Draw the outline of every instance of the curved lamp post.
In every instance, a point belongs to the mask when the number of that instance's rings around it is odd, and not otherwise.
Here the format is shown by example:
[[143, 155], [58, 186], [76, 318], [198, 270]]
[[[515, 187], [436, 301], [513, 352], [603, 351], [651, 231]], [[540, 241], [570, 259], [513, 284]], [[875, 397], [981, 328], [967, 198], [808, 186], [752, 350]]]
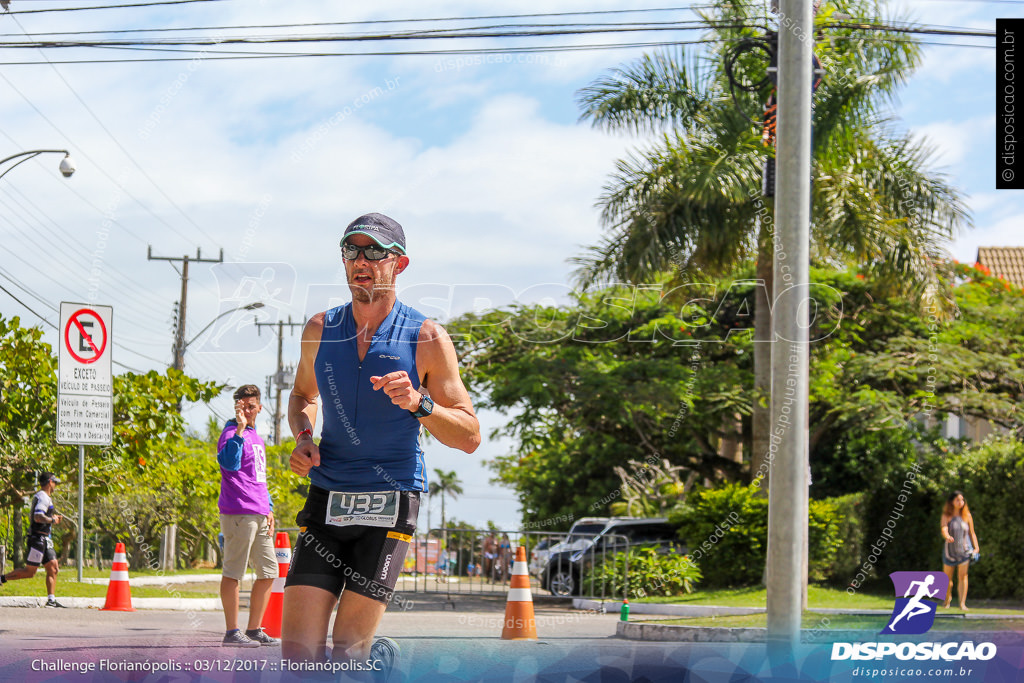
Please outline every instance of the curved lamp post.
[[0, 165], [17, 158], [24, 157], [0, 174], [1, 178], [22, 163], [41, 154], [48, 153], [60, 153], [65, 155], [58, 168], [64, 177], [69, 177], [76, 171], [76, 166], [67, 150], [47, 149], [41, 150], [31, 150], [22, 152], [12, 155], [0, 160]]
[[181, 363], [178, 369], [183, 369], [184, 363], [184, 353], [187, 348], [196, 341], [221, 318], [241, 310], [253, 310], [263, 308], [265, 304], [262, 302], [255, 302], [222, 312], [213, 319], [189, 341], [181, 343], [180, 352]]

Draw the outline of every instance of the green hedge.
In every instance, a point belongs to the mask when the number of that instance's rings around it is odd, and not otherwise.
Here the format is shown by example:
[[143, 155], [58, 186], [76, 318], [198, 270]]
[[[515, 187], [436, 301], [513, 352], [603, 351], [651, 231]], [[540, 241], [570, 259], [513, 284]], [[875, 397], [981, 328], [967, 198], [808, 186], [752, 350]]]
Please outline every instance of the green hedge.
[[[970, 598], [1024, 598], [1024, 476], [1024, 444], [1008, 437], [992, 439], [958, 453], [937, 451], [924, 453], [912, 472], [895, 472], [867, 495], [864, 548], [860, 573], [847, 577], [846, 584], [863, 584], [862, 575], [872, 575], [888, 587], [886, 578], [890, 572], [904, 570], [941, 570], [942, 539], [939, 531], [942, 509], [948, 494], [957, 489], [963, 491], [974, 518], [983, 560], [970, 568]], [[865, 570], [873, 556], [875, 560], [872, 573]]]
[[[714, 489], [702, 489], [691, 495], [687, 502], [670, 513], [670, 522], [679, 527], [679, 536], [687, 543], [691, 559], [702, 568], [703, 584], [712, 588], [761, 584], [765, 563], [767, 540], [768, 500], [756, 487], [728, 484]], [[829, 501], [811, 501], [809, 507], [809, 576], [812, 581], [825, 581], [835, 565], [838, 551], [842, 544], [842, 521], [835, 504]]]
[[[658, 553], [655, 547], [641, 547], [628, 550], [628, 598], [635, 599], [652, 596], [677, 596], [692, 593], [695, 585], [701, 578], [701, 570], [685, 556], [674, 553]], [[582, 584], [587, 590], [604, 594], [620, 598], [623, 594], [623, 579], [625, 572], [626, 553], [619, 552], [605, 562], [598, 564], [595, 570], [584, 577]]]

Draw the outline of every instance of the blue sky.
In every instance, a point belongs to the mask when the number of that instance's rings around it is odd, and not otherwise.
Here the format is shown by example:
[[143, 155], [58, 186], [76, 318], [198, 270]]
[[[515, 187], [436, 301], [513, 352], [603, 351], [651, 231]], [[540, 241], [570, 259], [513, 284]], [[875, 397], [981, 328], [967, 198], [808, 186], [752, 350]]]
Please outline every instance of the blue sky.
[[[462, 58], [435, 55], [229, 61], [206, 59], [170, 63], [0, 66], [0, 157], [25, 149], [67, 147], [78, 162], [78, 172], [68, 180], [56, 173], [58, 155], [43, 155], [0, 179], [0, 234], [4, 254], [0, 269], [30, 292], [2, 283], [53, 323], [60, 300], [114, 305], [115, 361], [139, 370], [164, 367], [171, 361], [172, 318], [181, 280], [168, 262], [145, 260], [148, 245], [160, 256], [225, 254], [225, 266], [192, 265], [186, 338], [192, 339], [209, 321], [263, 293], [267, 307], [255, 313], [265, 322], [302, 317], [345, 299], [337, 244], [342, 228], [354, 217], [373, 209], [392, 215], [406, 226], [413, 266], [400, 279], [403, 299], [441, 321], [475, 307], [562, 298], [572, 269], [565, 260], [601, 236], [595, 202], [615, 162], [644, 140], [603, 133], [577, 122], [576, 91], [610, 68], [639, 56], [635, 49]], [[922, 65], [902, 92], [895, 112], [909, 129], [936, 144], [936, 162], [965, 193], [976, 225], [949, 247], [954, 258], [973, 262], [978, 246], [1020, 244], [1021, 192], [994, 191], [994, 49], [926, 46]], [[297, 0], [288, 3], [226, 0], [172, 7], [0, 16], [4, 38], [42, 32], [463, 16], [559, 12], [678, 6], [682, 4], [563, 0], [543, 3], [397, 2], [366, 4]], [[257, 337], [250, 313], [225, 317], [187, 350], [186, 370], [206, 379], [263, 385], [276, 364], [274, 337], [266, 329]], [[428, 467], [459, 471], [467, 493], [448, 505], [449, 514], [479, 526], [489, 519], [508, 529], [518, 525], [517, 505], [511, 492], [490, 485], [482, 461], [507, 452], [508, 442], [488, 441], [471, 457], [433, 444], [428, 451]], [[1021, 14], [1022, 3], [927, 1], [890, 3], [891, 10], [928, 24], [993, 29], [995, 17]], [[187, 410], [192, 424], [229, 416], [229, 399]], [[39, 319], [5, 294], [0, 297], [0, 313], [34, 323]], [[621, 36], [547, 38], [548, 43], [577, 44], [624, 40]], [[11, 10], [96, 4], [14, 0]], [[40, 60], [38, 51], [3, 48], [0, 61]], [[285, 362], [298, 359], [298, 336], [285, 336]], [[47, 50], [50, 61], [86, 54], [82, 49]], [[694, 19], [692, 11], [676, 10], [658, 19]], [[136, 57], [138, 52], [98, 50], [99, 56]], [[485, 430], [501, 425], [501, 416], [486, 414]], [[91, 292], [88, 273], [95, 263], [100, 277]], [[694, 34], [679, 32], [658, 39], [692, 39]], [[962, 42], [991, 45], [993, 40], [974, 38]]]

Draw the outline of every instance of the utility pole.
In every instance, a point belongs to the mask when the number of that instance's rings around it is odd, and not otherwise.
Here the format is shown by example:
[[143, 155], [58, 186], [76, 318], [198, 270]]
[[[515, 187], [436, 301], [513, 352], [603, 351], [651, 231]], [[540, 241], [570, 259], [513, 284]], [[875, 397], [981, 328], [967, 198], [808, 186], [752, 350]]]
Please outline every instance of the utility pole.
[[182, 261], [181, 278], [181, 297], [178, 312], [175, 339], [172, 349], [173, 353], [172, 367], [178, 370], [183, 370], [184, 364], [186, 309], [189, 265], [190, 261], [214, 263], [223, 263], [223, 248], [221, 248], [219, 258], [215, 259], [202, 259], [200, 250], [197, 246], [197, 253], [194, 259], [187, 255], [180, 257], [160, 257], [152, 255], [152, 248], [148, 245], [147, 252], [147, 260], [163, 260], [173, 262]]
[[[281, 409], [281, 397], [282, 389], [291, 383], [285, 381], [285, 372], [283, 364], [283, 329], [286, 325], [290, 328], [303, 327], [306, 323], [292, 322], [290, 315], [287, 323], [281, 320], [276, 323], [266, 323], [254, 321], [259, 335], [261, 327], [277, 327], [278, 346], [277, 351], [277, 369], [273, 379], [276, 387], [275, 409], [273, 421], [273, 445], [280, 445], [280, 424], [282, 416]], [[268, 377], [268, 395], [270, 390], [270, 383]]]
[[811, 115], [813, 60], [813, 3], [809, 0], [780, 0], [775, 216], [776, 242], [774, 273], [775, 304], [772, 317], [772, 414], [774, 431], [781, 432], [771, 470], [769, 494], [767, 632], [769, 641], [791, 645], [798, 645], [807, 571], [804, 554], [808, 509], [808, 398], [809, 348], [808, 326], [811, 145]]

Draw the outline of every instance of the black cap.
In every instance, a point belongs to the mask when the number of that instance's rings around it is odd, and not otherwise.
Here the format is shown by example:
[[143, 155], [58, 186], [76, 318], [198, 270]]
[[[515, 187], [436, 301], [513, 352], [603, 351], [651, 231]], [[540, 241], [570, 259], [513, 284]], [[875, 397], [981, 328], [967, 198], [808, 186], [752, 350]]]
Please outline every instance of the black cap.
[[38, 477], [38, 482], [40, 486], [44, 486], [52, 480], [56, 483], [61, 483], [61, 480], [52, 473], [50, 472], [42, 472]]
[[359, 217], [348, 225], [341, 240], [341, 245], [350, 234], [365, 234], [373, 239], [384, 249], [399, 249], [403, 255], [407, 253], [404, 231], [402, 227], [397, 221], [379, 213], [371, 213]]

